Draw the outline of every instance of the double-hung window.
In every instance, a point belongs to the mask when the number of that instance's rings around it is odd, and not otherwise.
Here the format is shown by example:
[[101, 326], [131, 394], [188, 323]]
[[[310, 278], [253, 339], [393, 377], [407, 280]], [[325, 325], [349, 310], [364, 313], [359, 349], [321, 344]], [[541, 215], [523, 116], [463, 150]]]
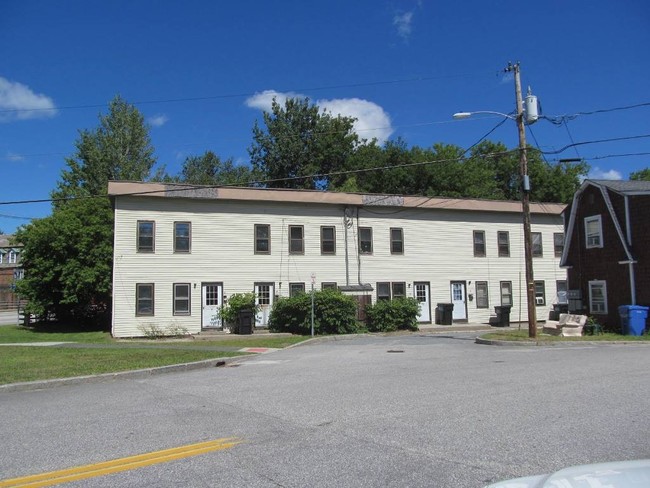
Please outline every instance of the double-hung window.
[[474, 257], [486, 257], [485, 233], [484, 231], [474, 230], [473, 233], [473, 239]]
[[305, 283], [303, 282], [295, 282], [289, 284], [290, 297], [293, 297], [301, 293], [305, 293]]
[[391, 286], [390, 282], [377, 282], [377, 301], [384, 300], [390, 300], [391, 296]]
[[304, 227], [296, 225], [289, 225], [289, 254], [304, 254]]
[[392, 285], [391, 289], [392, 293], [392, 299], [405, 298], [406, 296], [406, 283], [402, 282], [393, 282]]
[[562, 233], [555, 233], [553, 234], [554, 238], [554, 253], [555, 257], [561, 257], [563, 253], [564, 247], [564, 234]]
[[266, 224], [254, 224], [254, 232], [255, 236], [254, 247], [255, 245], [254, 252], [256, 254], [270, 254], [270, 225]]
[[175, 283], [173, 286], [173, 315], [190, 315], [190, 299], [191, 287], [189, 283]]
[[489, 308], [488, 291], [488, 285], [487, 281], [476, 281], [476, 304], [477, 308]]
[[321, 226], [321, 254], [330, 254], [332, 255], [336, 253], [336, 236], [335, 227], [331, 226]]
[[509, 236], [509, 232], [505, 231], [497, 231], [498, 253], [498, 257], [509, 257], [510, 255]]
[[136, 283], [136, 316], [154, 316], [154, 283]]
[[512, 297], [512, 282], [508, 281], [500, 281], [500, 286], [501, 306], [512, 306], [513, 302]]
[[542, 237], [542, 233], [538, 232], [532, 232], [532, 257], [542, 257], [543, 255]]
[[586, 217], [584, 220], [585, 232], [585, 244], [587, 249], [592, 248], [603, 248], [602, 223], [601, 215], [596, 215], [594, 216]]
[[368, 227], [361, 227], [358, 229], [359, 233], [358, 240], [359, 238], [359, 254], [372, 254], [373, 250], [373, 243], [372, 228]]
[[590, 312], [594, 314], [608, 314], [606, 282], [600, 280], [588, 281], [589, 291], [589, 300]]
[[390, 245], [391, 254], [404, 254], [404, 243], [403, 228], [390, 228], [390, 234], [391, 238]]
[[174, 222], [174, 253], [189, 253], [191, 249], [191, 222]]
[[155, 250], [155, 223], [152, 221], [137, 221], [137, 251], [141, 253], [153, 253]]
[[337, 289], [338, 287], [336, 282], [322, 282], [321, 285], [321, 290], [330, 289]]

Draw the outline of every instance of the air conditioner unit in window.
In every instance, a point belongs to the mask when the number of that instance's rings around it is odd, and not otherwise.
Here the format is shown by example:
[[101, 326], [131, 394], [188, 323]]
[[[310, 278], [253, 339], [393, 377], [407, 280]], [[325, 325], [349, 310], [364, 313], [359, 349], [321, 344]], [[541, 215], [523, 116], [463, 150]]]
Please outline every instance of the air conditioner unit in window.
[[544, 305], [544, 298], [538, 297], [536, 297], [536, 305]]

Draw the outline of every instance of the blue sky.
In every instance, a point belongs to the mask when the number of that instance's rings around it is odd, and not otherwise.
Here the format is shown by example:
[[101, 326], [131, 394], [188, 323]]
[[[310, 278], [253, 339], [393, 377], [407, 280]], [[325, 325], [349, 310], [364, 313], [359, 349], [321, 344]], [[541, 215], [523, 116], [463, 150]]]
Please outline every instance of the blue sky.
[[[384, 140], [402, 137], [409, 145], [430, 146], [438, 141], [468, 147], [498, 123], [500, 117], [480, 116], [454, 122], [452, 114], [459, 111], [513, 111], [515, 103], [513, 79], [501, 72], [509, 61], [520, 61], [523, 87], [531, 86], [548, 117], [647, 104], [634, 108], [568, 118], [567, 125], [555, 125], [543, 119], [529, 129], [527, 141], [547, 152], [547, 160], [582, 157], [592, 165], [592, 178], [627, 179], [630, 172], [650, 167], [650, 142], [650, 52], [650, 4], [645, 0], [508, 1], [332, 0], [325, 2], [287, 1], [270, 2], [241, 0], [236, 2], [140, 0], [122, 1], [3, 1], [0, 9], [0, 202], [48, 198], [65, 164], [64, 158], [73, 154], [79, 129], [94, 129], [107, 104], [117, 93], [138, 106], [150, 125], [158, 162], [175, 174], [186, 157], [212, 150], [223, 158], [233, 157], [238, 164], [247, 164], [253, 124], [269, 106], [272, 96], [304, 95], [328, 110], [360, 118], [357, 127], [360, 137]], [[49, 203], [0, 205], [0, 229], [9, 233], [22, 224], [50, 213]], [[506, 122], [489, 137], [515, 148], [518, 134], [514, 122]], [[558, 152], [567, 145], [616, 138], [625, 140], [578, 145]]]

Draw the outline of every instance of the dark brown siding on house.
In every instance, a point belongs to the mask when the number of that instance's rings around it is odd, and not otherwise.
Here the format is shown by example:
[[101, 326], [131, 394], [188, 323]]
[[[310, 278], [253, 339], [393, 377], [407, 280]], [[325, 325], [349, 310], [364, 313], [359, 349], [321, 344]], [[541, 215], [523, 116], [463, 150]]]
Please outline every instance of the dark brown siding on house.
[[[573, 267], [568, 272], [570, 289], [581, 289], [585, 313], [589, 313], [589, 295], [588, 282], [594, 280], [604, 280], [607, 284], [607, 293], [608, 315], [594, 315], [602, 324], [614, 329], [621, 325], [617, 309], [619, 304], [627, 304], [630, 300], [630, 290], [628, 266], [617, 263], [627, 259], [625, 251], [601, 192], [598, 188], [592, 186], [585, 189], [580, 198], [577, 211], [570, 250], [570, 255], [567, 264]], [[603, 238], [603, 248], [586, 249], [585, 242], [584, 218], [596, 215], [601, 215]], [[613, 205], [618, 209], [624, 203], [618, 199]]]
[[630, 220], [630, 226], [632, 230], [632, 253], [637, 262], [635, 269], [637, 304], [646, 306], [650, 306], [650, 196], [629, 196]]

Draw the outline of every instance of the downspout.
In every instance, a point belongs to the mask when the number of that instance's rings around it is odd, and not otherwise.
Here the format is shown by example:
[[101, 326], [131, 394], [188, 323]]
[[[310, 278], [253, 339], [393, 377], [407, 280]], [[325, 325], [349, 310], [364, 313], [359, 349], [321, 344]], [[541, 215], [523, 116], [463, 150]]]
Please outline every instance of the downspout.
[[[634, 264], [632, 260], [628, 264], [630, 282], [631, 298], [631, 305], [636, 305], [636, 294], [635, 281]], [[626, 228], [626, 235], [628, 246], [632, 246], [631, 231], [630, 223], [629, 202], [629, 198], [626, 194], [624, 197], [625, 208]]]
[[345, 262], [346, 282], [346, 286], [350, 286], [349, 271], [349, 262], [348, 239], [348, 228], [352, 225], [352, 221], [350, 215], [350, 209], [345, 207], [344, 212], [344, 221], [343, 219], [344, 227], [345, 249]]

